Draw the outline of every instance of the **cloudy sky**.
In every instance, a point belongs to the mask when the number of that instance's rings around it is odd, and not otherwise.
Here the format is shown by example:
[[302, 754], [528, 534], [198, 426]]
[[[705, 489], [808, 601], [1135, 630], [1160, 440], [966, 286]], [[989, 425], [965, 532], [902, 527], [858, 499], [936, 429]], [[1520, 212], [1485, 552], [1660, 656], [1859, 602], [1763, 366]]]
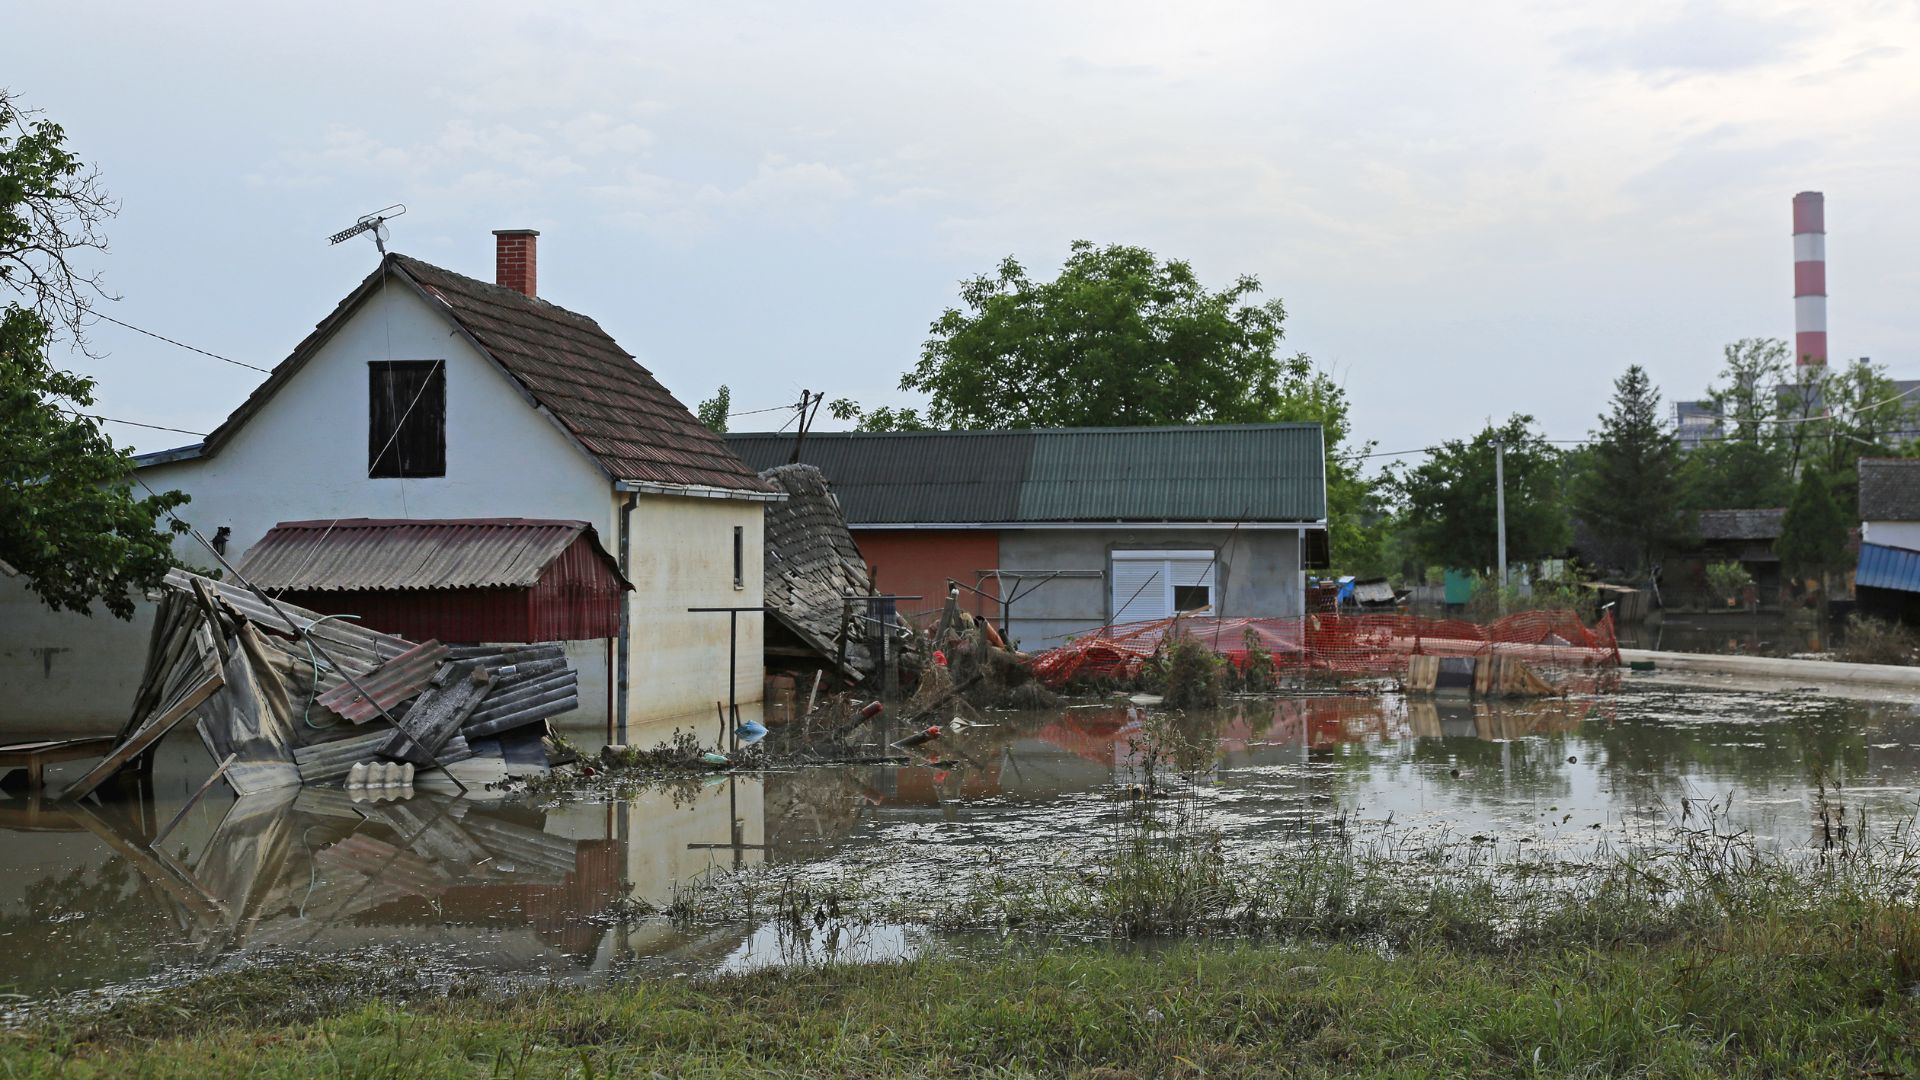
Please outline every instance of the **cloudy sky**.
[[[596, 317], [689, 405], [731, 383], [736, 410], [780, 404], [807, 388], [878, 404], [912, 401], [894, 387], [959, 282], [1009, 254], [1050, 275], [1074, 239], [1137, 244], [1187, 259], [1214, 286], [1251, 272], [1287, 304], [1289, 345], [1332, 369], [1351, 391], [1359, 434], [1396, 450], [1471, 432], [1491, 416], [1532, 412], [1554, 438], [1582, 436], [1624, 366], [1642, 362], [1669, 394], [1697, 395], [1729, 339], [1792, 335], [1790, 197], [1803, 188], [1827, 193], [1831, 347], [1920, 378], [1920, 3], [1162, 3], [524, 3], [137, 4], [112, 1], [85, 9], [38, 3], [7, 12], [0, 81], [59, 122], [123, 203], [105, 268], [117, 318], [269, 368], [375, 263], [366, 240], [329, 248], [324, 238], [365, 212], [400, 201], [395, 249], [487, 278], [494, 227], [540, 228], [541, 295]], [[243, 398], [259, 376], [105, 324], [96, 330], [101, 413], [206, 432]], [[192, 440], [165, 432], [113, 429], [141, 451]]]

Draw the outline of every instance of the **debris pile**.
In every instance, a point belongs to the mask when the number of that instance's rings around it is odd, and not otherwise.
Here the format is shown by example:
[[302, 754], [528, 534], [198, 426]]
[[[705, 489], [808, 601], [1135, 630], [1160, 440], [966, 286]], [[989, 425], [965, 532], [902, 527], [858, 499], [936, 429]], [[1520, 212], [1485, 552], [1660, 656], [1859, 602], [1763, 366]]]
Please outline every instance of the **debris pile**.
[[303, 785], [341, 786], [361, 764], [382, 778], [398, 774], [386, 765], [408, 766], [419, 785], [489, 783], [547, 769], [553, 755], [548, 719], [578, 707], [577, 679], [558, 643], [451, 648], [433, 640], [419, 644], [285, 604], [269, 605], [249, 590], [175, 569], [166, 579], [133, 712], [113, 751], [63, 793], [69, 799], [83, 797], [130, 765], [147, 760], [160, 739], [191, 716], [223, 779], [238, 796]]

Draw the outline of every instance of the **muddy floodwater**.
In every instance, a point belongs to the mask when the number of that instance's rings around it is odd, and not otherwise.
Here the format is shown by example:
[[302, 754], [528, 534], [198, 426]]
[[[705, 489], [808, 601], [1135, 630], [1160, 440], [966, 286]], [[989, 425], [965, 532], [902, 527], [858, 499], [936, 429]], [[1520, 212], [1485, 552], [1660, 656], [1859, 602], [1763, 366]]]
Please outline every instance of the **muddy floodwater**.
[[[937, 743], [940, 765], [824, 766], [685, 778], [617, 799], [418, 795], [402, 801], [353, 801], [345, 792], [313, 789], [241, 800], [209, 796], [156, 848], [148, 843], [211, 768], [202, 750], [185, 739], [163, 745], [150, 799], [68, 808], [20, 799], [0, 803], [0, 948], [9, 958], [0, 987], [16, 1004], [79, 992], [148, 987], [190, 973], [288, 953], [557, 982], [594, 982], [628, 971], [700, 973], [798, 961], [887, 958], [943, 947], [935, 931], [908, 921], [793, 940], [751, 920], [689, 928], [632, 912], [669, 905], [678, 886], [736, 868], [860, 878], [905, 895], [951, 893], [984, 866], [1016, 870], [1083, 857], [1116, 813], [1115, 791], [1137, 780], [1146, 708], [1125, 703], [991, 717], [998, 726], [953, 732]], [[1197, 794], [1227, 846], [1246, 853], [1336, 828], [1385, 828], [1442, 842], [1526, 844], [1577, 854], [1606, 843], [1628, 843], [1680, 818], [1683, 803], [1713, 801], [1726, 824], [1782, 848], [1816, 841], [1822, 806], [1882, 829], [1912, 820], [1920, 787], [1920, 704], [1848, 701], [1814, 693], [1706, 691], [1627, 679], [1617, 691], [1520, 704], [1439, 704], [1391, 695], [1324, 694], [1238, 701], [1218, 713], [1185, 717], [1180, 729], [1207, 749]]]

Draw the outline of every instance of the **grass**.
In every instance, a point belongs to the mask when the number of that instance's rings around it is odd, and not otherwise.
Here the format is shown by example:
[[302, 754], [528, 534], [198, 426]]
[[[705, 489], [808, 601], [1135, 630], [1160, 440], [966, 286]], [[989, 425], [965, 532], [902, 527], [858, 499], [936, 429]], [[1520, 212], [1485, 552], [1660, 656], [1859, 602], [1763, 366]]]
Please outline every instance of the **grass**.
[[703, 980], [646, 980], [597, 991], [538, 990], [508, 997], [349, 1002], [332, 993], [322, 1007], [286, 1007], [344, 974], [295, 968], [215, 976], [157, 1000], [126, 1003], [89, 1018], [50, 1020], [0, 1036], [0, 1069], [10, 1076], [776, 1076], [1202, 1076], [1469, 1075], [1520, 1076], [1908, 1076], [1920, 1070], [1920, 1002], [1911, 994], [1911, 909], [1878, 908], [1789, 923], [1730, 921], [1713, 933], [1650, 948], [1567, 945], [1503, 959], [1435, 945], [1393, 955], [1355, 946], [1189, 945], [1147, 953], [1083, 946], [1039, 954], [765, 973]]

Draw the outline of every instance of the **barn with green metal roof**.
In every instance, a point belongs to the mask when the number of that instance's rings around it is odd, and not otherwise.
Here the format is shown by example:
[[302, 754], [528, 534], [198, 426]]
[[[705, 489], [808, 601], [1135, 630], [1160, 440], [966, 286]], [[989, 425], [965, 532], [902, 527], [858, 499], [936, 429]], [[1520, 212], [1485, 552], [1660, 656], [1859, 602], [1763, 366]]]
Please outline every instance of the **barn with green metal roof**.
[[1203, 609], [1215, 615], [1279, 617], [1303, 613], [1306, 569], [1325, 564], [1327, 522], [1323, 436], [1319, 424], [1280, 424], [950, 432], [832, 433], [741, 433], [727, 436], [733, 451], [755, 469], [784, 464], [796, 457], [824, 472], [882, 592], [922, 599], [901, 601], [903, 610], [938, 608], [951, 582], [959, 584], [969, 609], [997, 617], [1024, 648], [1043, 647], [1098, 627]]

